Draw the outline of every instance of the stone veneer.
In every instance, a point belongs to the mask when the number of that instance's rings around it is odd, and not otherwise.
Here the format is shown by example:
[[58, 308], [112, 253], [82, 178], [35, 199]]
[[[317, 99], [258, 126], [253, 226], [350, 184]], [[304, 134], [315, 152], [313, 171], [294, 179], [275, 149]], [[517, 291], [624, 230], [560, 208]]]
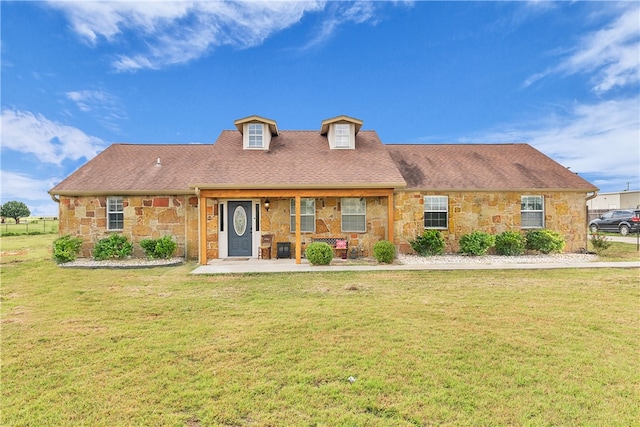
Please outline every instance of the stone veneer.
[[69, 234], [83, 238], [81, 257], [90, 257], [94, 246], [97, 241], [108, 236], [113, 233], [123, 234], [134, 243], [134, 256], [144, 256], [144, 252], [138, 244], [141, 240], [151, 238], [155, 239], [167, 235], [172, 236], [177, 244], [176, 256], [197, 259], [198, 245], [198, 220], [197, 197], [181, 195], [177, 196], [123, 196], [124, 216], [124, 230], [112, 231], [107, 230], [107, 197], [80, 196], [76, 197], [61, 196], [59, 206], [60, 216], [59, 227], [61, 235]]
[[408, 242], [424, 232], [423, 219], [423, 195], [443, 195], [449, 197], [449, 230], [442, 230], [447, 252], [457, 252], [459, 248], [459, 237], [477, 230], [493, 234], [497, 234], [508, 230], [527, 232], [521, 229], [520, 203], [522, 195], [542, 195], [544, 199], [545, 228], [559, 232], [566, 240], [565, 252], [577, 252], [587, 247], [587, 216], [584, 193], [569, 192], [436, 192], [400, 191], [395, 193], [394, 202], [394, 224], [395, 242], [401, 253], [411, 253], [412, 250]]
[[[372, 254], [373, 245], [378, 241], [386, 238], [387, 220], [387, 205], [386, 198], [372, 197], [366, 199], [366, 218], [367, 232], [341, 232], [341, 215], [339, 207], [340, 198], [316, 198], [316, 232], [302, 232], [303, 252], [305, 247], [312, 242], [312, 237], [346, 237], [349, 242], [349, 250], [356, 247], [359, 256], [368, 256]], [[290, 232], [290, 198], [276, 199], [271, 198], [268, 213], [261, 204], [260, 228], [262, 234], [274, 234], [273, 246], [271, 255], [274, 259], [277, 255], [277, 242], [290, 242], [292, 257], [295, 257], [295, 232]], [[215, 259], [219, 257], [218, 236], [218, 202], [213, 199], [207, 199], [207, 259]]]
[[[198, 259], [198, 197], [183, 196], [124, 196], [124, 231], [106, 231], [106, 197], [60, 197], [60, 234], [80, 235], [83, 239], [81, 256], [89, 257], [96, 242], [114, 232], [125, 234], [134, 244], [145, 238], [158, 238], [168, 234], [174, 238], [178, 245], [176, 256]], [[443, 231], [447, 252], [457, 252], [459, 239], [462, 235], [478, 230], [494, 234], [509, 230], [520, 231], [520, 192], [435, 192], [397, 191], [394, 196], [394, 242], [401, 253], [412, 253], [409, 241], [423, 232], [423, 195], [449, 195], [449, 229]], [[366, 197], [366, 217], [367, 231], [363, 233], [341, 232], [340, 198], [316, 198], [316, 232], [302, 234], [303, 248], [312, 241], [312, 237], [347, 237], [350, 250], [357, 247], [359, 256], [371, 256], [373, 245], [387, 236], [387, 199], [383, 197]], [[545, 228], [560, 232], [566, 240], [565, 252], [576, 252], [586, 247], [587, 238], [585, 194], [572, 192], [526, 192], [526, 195], [544, 195]], [[263, 234], [275, 234], [271, 257], [276, 257], [276, 242], [291, 242], [294, 256], [295, 233], [290, 232], [290, 199], [272, 199], [269, 212], [262, 207], [260, 228]], [[219, 257], [218, 236], [218, 203], [216, 199], [207, 199], [207, 259], [215, 259]], [[139, 245], [134, 245], [134, 256], [144, 256]]]

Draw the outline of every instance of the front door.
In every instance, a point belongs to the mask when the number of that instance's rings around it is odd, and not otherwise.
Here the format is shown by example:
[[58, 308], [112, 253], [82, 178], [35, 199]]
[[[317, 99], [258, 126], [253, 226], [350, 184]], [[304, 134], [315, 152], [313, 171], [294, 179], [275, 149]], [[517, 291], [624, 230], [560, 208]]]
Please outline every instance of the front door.
[[228, 237], [228, 256], [252, 256], [252, 218], [251, 213], [252, 201], [228, 201], [229, 228]]

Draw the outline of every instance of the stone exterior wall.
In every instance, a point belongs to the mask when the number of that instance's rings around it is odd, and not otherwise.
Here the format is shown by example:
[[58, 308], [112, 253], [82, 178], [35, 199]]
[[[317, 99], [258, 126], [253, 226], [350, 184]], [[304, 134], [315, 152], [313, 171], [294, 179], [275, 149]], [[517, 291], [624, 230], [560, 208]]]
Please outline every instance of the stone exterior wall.
[[138, 244], [141, 240], [151, 238], [159, 238], [165, 235], [170, 235], [175, 239], [177, 246], [176, 256], [197, 259], [198, 245], [198, 219], [197, 198], [192, 196], [123, 196], [124, 226], [122, 231], [107, 231], [107, 197], [71, 197], [61, 196], [59, 207], [59, 227], [61, 235], [69, 234], [82, 237], [83, 243], [80, 257], [90, 257], [94, 246], [97, 241], [108, 236], [112, 233], [124, 234], [134, 245], [134, 256], [144, 256], [144, 252]]
[[[316, 198], [316, 232], [303, 232], [301, 235], [303, 252], [306, 246], [311, 243], [313, 237], [346, 237], [349, 243], [349, 250], [356, 247], [359, 256], [371, 256], [373, 246], [377, 241], [385, 239], [387, 234], [387, 203], [385, 197], [368, 197], [366, 201], [366, 232], [341, 232], [341, 221], [340, 198]], [[291, 242], [292, 257], [295, 253], [295, 232], [291, 232], [290, 199], [270, 199], [271, 204], [268, 213], [263, 206], [261, 216], [261, 233], [266, 234], [274, 234], [274, 243], [272, 251], [272, 257], [276, 256], [277, 247], [276, 242]]]
[[411, 253], [412, 251], [408, 242], [424, 232], [423, 213], [423, 195], [445, 195], [449, 197], [449, 230], [442, 230], [447, 252], [457, 252], [459, 248], [459, 237], [477, 230], [493, 234], [497, 234], [508, 230], [521, 231], [520, 203], [522, 195], [542, 195], [544, 199], [545, 228], [559, 232], [566, 239], [565, 252], [576, 252], [587, 247], [587, 214], [585, 206], [585, 194], [573, 192], [547, 192], [541, 193], [529, 192], [525, 193], [515, 192], [419, 192], [403, 191], [395, 193], [394, 208], [395, 243], [401, 253]]
[[[199, 237], [198, 232], [198, 198], [194, 196], [123, 196], [124, 212], [124, 231], [107, 231], [106, 197], [62, 197], [60, 199], [60, 233], [83, 237], [81, 257], [89, 257], [96, 242], [114, 232], [123, 234], [134, 243], [134, 256], [144, 256], [138, 242], [143, 239], [171, 235], [178, 244], [176, 256], [194, 260], [198, 258]], [[409, 241], [423, 232], [423, 195], [449, 195], [449, 228], [443, 231], [448, 252], [457, 252], [459, 239], [462, 235], [478, 230], [495, 234], [508, 230], [520, 231], [520, 199], [523, 193], [509, 192], [423, 192], [399, 191], [394, 194], [394, 242], [401, 253], [412, 253]], [[342, 233], [341, 228], [340, 198], [316, 198], [316, 232], [302, 234], [303, 249], [316, 237], [347, 237], [350, 249], [356, 248], [359, 256], [372, 256], [373, 244], [387, 237], [387, 199], [383, 197], [366, 197], [366, 233]], [[545, 228], [560, 232], [566, 239], [565, 252], [577, 252], [587, 246], [587, 216], [584, 193], [554, 192], [539, 193], [527, 192], [526, 195], [544, 195]], [[262, 204], [260, 229], [263, 234], [274, 234], [273, 259], [277, 254], [276, 242], [291, 242], [294, 255], [295, 235], [290, 229], [290, 198], [272, 199], [268, 213]], [[207, 199], [206, 211], [207, 247], [207, 259], [219, 258], [219, 202], [215, 199]]]

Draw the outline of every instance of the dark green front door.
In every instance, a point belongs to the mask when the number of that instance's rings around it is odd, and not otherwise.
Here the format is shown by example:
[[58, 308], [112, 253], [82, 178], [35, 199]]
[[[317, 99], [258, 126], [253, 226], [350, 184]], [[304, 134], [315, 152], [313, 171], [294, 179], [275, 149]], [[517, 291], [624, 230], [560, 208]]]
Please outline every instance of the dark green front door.
[[228, 201], [229, 226], [228, 237], [228, 256], [252, 256], [252, 222], [251, 209], [252, 205], [251, 201]]

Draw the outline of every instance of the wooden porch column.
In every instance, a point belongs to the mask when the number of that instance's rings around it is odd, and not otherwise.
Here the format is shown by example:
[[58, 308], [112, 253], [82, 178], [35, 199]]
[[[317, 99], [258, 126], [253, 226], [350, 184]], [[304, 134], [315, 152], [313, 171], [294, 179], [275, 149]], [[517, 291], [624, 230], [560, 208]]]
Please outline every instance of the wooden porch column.
[[388, 235], [387, 239], [392, 243], [395, 244], [394, 241], [394, 201], [393, 190], [389, 190], [389, 193], [387, 197], [388, 201]]
[[296, 259], [296, 264], [301, 264], [301, 198], [299, 195], [295, 195], [295, 209], [296, 215], [295, 219], [296, 229], [295, 247]]
[[201, 265], [207, 265], [207, 227], [206, 204], [207, 198], [201, 195], [199, 199], [199, 261]]

